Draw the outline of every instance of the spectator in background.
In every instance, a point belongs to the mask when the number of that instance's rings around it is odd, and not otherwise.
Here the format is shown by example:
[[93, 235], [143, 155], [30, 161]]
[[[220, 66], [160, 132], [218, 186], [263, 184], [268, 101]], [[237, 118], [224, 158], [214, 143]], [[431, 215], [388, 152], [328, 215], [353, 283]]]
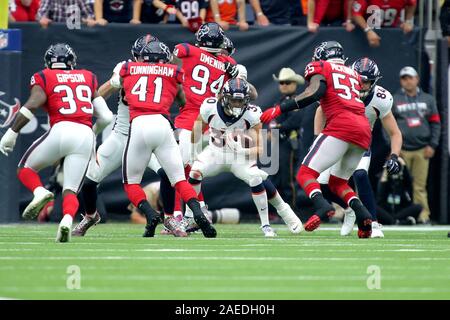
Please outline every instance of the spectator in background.
[[40, 5], [40, 0], [9, 0], [9, 9], [10, 15], [9, 19], [11, 22], [18, 21], [36, 21], [36, 15]]
[[141, 5], [141, 0], [95, 0], [94, 6], [95, 18], [96, 24], [104, 26], [110, 22], [121, 23], [126, 23], [139, 24], [140, 20], [139, 16], [134, 16], [134, 9], [137, 5]]
[[[383, 0], [354, 0], [352, 8], [352, 16], [354, 21], [366, 34], [368, 42], [371, 47], [377, 47], [380, 45], [381, 37], [373, 30], [382, 27], [399, 27], [403, 30], [405, 34], [411, 32], [414, 27], [413, 19], [414, 17], [416, 6], [416, 0], [391, 0], [387, 1]], [[403, 23], [401, 20], [401, 16], [403, 9], [405, 12], [405, 19]], [[379, 10], [375, 11], [373, 10], [373, 6], [378, 6]]]
[[414, 191], [413, 195], [414, 203], [421, 204], [423, 208], [419, 218], [419, 222], [424, 223], [429, 223], [430, 219], [430, 212], [428, 204], [427, 186], [427, 182], [429, 163], [429, 159], [433, 157], [438, 146], [440, 137], [440, 119], [435, 100], [432, 96], [422, 91], [418, 86], [419, 82], [419, 78], [416, 70], [412, 67], [407, 66], [401, 69], [400, 74], [400, 81], [401, 87], [394, 96], [394, 105], [392, 111], [396, 119], [403, 136], [403, 144], [401, 154], [413, 178], [413, 187]]
[[189, 28], [192, 32], [196, 32], [200, 26], [205, 21], [207, 9], [209, 8], [209, 0], [171, 0], [176, 9], [176, 17], [184, 27]]
[[352, 24], [351, 15], [351, 6], [354, 0], [308, 0], [308, 11], [307, 26], [309, 31], [314, 33], [318, 31], [320, 25], [337, 26], [343, 25], [349, 33], [356, 27]]
[[399, 160], [402, 165], [401, 170], [398, 174], [388, 175], [385, 168], [377, 188], [377, 216], [378, 220], [381, 224], [390, 225], [398, 224], [403, 225], [411, 225], [416, 224], [417, 219], [423, 208], [420, 204], [414, 204], [412, 200], [412, 189], [413, 189], [411, 177], [403, 159], [399, 157]]
[[441, 27], [443, 36], [447, 39], [448, 46], [449, 48], [448, 52], [449, 62], [450, 64], [450, 0], [445, 0], [441, 8], [440, 19]]
[[75, 11], [72, 7], [77, 6], [81, 15], [81, 22], [85, 23], [89, 26], [94, 26], [95, 24], [94, 15], [91, 7], [86, 0], [41, 0], [41, 5], [38, 11], [37, 18], [42, 28], [46, 28], [53, 22], [67, 23], [69, 21], [73, 18]]
[[[259, 0], [262, 11], [265, 17], [268, 19], [269, 23], [279, 25], [290, 25], [292, 21], [291, 13], [292, 13], [295, 3], [302, 0]], [[250, 3], [258, 19], [258, 12], [259, 12], [252, 2], [250, 0]], [[256, 21], [260, 24], [259, 20]]]
[[141, 0], [141, 5], [137, 5], [134, 14], [137, 17], [141, 17], [139, 22], [146, 23], [150, 23], [154, 24], [167, 22], [168, 15], [175, 15], [177, 12], [176, 8], [166, 0]]
[[[270, 129], [278, 129], [280, 134], [279, 139], [279, 169], [276, 175], [270, 176], [271, 180], [277, 188], [282, 198], [293, 207], [295, 207], [295, 201], [296, 193], [293, 179], [296, 171], [295, 161], [298, 157], [299, 141], [299, 130], [302, 118], [302, 112], [298, 110], [288, 115], [284, 114], [273, 120], [269, 125]], [[279, 73], [278, 77], [273, 74], [273, 78], [278, 84], [281, 97], [277, 103], [279, 106], [284, 100], [292, 99], [296, 96], [298, 86], [305, 83], [303, 76], [297, 74], [290, 68], [282, 68]]]
[[260, 1], [258, 0], [249, 0], [249, 2], [254, 12], [255, 16], [256, 24], [260, 26], [268, 26], [270, 23], [269, 19], [266, 17], [261, 7]]
[[[240, 31], [248, 31], [249, 26], [246, 20], [246, 9], [245, 0], [210, 0], [210, 7], [208, 11], [207, 10], [206, 22], [215, 22], [219, 24], [224, 30], [228, 30], [230, 25], [237, 25]], [[239, 18], [236, 21], [236, 15]]]

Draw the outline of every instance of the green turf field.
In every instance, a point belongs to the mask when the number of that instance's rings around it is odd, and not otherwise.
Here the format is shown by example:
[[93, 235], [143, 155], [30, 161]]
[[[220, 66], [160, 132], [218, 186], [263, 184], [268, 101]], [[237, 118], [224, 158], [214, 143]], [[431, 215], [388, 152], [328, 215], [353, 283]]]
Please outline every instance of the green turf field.
[[[106, 224], [97, 226], [84, 238], [73, 238], [71, 243], [62, 244], [54, 242], [57, 225], [22, 224], [0, 226], [0, 298], [50, 299], [450, 299], [450, 240], [445, 229], [426, 231], [416, 229], [396, 230], [385, 229], [385, 239], [357, 239], [356, 233], [346, 238], [340, 237], [338, 229], [323, 228], [313, 233], [291, 235], [283, 225], [276, 225], [279, 237], [275, 239], [264, 239], [256, 225], [247, 224], [235, 225], [218, 225], [218, 239], [205, 239], [199, 233], [184, 239], [167, 236], [158, 236], [152, 239], [140, 237], [144, 226], [125, 224]], [[78, 283], [68, 272], [68, 266], [79, 266], [81, 289], [68, 289]]]

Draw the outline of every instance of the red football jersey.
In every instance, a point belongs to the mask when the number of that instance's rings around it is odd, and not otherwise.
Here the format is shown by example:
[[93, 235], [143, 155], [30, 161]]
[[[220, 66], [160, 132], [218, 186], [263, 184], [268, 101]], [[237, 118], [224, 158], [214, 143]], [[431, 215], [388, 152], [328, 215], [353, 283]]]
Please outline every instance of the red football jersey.
[[221, 90], [225, 82], [231, 79], [225, 71], [225, 62], [236, 63], [234, 59], [230, 57], [221, 55], [216, 56], [204, 50], [192, 45], [185, 43], [175, 46], [174, 54], [183, 61], [183, 67], [186, 77], [183, 86], [186, 97], [186, 105], [180, 110], [180, 114], [175, 118], [175, 127], [191, 130], [195, 121], [198, 116], [201, 104], [207, 98], [216, 96]]
[[363, 16], [368, 19], [372, 16], [375, 17], [374, 9], [378, 9], [375, 6], [379, 7], [380, 11], [381, 26], [386, 27], [396, 27], [400, 25], [400, 19], [402, 10], [407, 6], [411, 6], [416, 5], [416, 0], [356, 0], [353, 2], [352, 13], [354, 15]]
[[177, 85], [184, 82], [184, 70], [177, 66], [172, 64], [133, 62], [126, 62], [122, 67], [120, 71], [120, 76], [123, 80], [123, 86], [130, 113], [130, 122], [135, 118], [141, 115], [161, 114], [166, 115], [170, 115], [170, 108], [177, 94], [178, 90]]
[[92, 97], [98, 86], [96, 76], [91, 72], [87, 70], [71, 70], [49, 69], [45, 69], [32, 75], [30, 86], [32, 87], [36, 85], [40, 86], [46, 93], [47, 100], [44, 106], [49, 116], [51, 126], [60, 121], [70, 121], [86, 125], [91, 127], [93, 114]]
[[323, 133], [353, 144], [357, 145], [365, 149], [369, 148], [371, 140], [371, 129], [368, 120], [365, 115], [365, 106], [359, 97], [361, 86], [361, 82], [359, 74], [350, 68], [342, 64], [332, 63], [325, 61], [314, 61], [307, 65], [305, 71], [305, 79], [309, 79], [314, 75], [319, 74], [325, 77], [327, 87], [325, 95], [320, 99], [320, 103], [326, 118], [326, 124]]

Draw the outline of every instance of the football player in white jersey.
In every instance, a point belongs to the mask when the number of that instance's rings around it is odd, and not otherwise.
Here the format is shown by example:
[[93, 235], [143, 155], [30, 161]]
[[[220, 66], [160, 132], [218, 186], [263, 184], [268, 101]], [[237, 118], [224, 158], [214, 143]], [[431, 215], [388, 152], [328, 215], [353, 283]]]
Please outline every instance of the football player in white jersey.
[[[390, 92], [382, 87], [376, 84], [381, 77], [379, 69], [376, 63], [368, 58], [361, 58], [352, 63], [352, 68], [358, 72], [361, 76], [363, 86], [360, 92], [361, 96], [366, 108], [365, 113], [373, 130], [376, 119], [380, 119], [383, 127], [387, 132], [390, 138], [391, 150], [391, 154], [385, 164], [388, 174], [395, 174], [399, 172], [400, 166], [398, 159], [401, 150], [402, 142], [402, 134], [391, 111], [393, 102], [393, 98]], [[364, 154], [353, 175], [353, 178], [357, 188], [358, 195], [363, 203], [372, 215], [372, 231], [371, 238], [380, 238], [384, 237], [381, 226], [377, 221], [376, 212], [376, 202], [372, 188], [369, 180], [368, 173], [371, 157], [370, 149]], [[345, 236], [350, 234], [353, 228], [356, 218], [354, 211], [342, 202], [332, 197], [331, 200], [343, 206], [345, 215], [343, 224], [341, 230], [341, 235]], [[315, 133], [320, 132], [323, 127], [324, 119], [320, 106], [316, 112], [315, 125]], [[318, 180], [320, 184], [327, 184], [331, 168], [321, 174]]]
[[[257, 167], [257, 156], [262, 150], [260, 132], [262, 125], [259, 119], [261, 112], [261, 108], [249, 104], [250, 99], [248, 82], [240, 78], [227, 81], [220, 95], [216, 98], [212, 97], [205, 100], [200, 109], [200, 114], [194, 125], [191, 142], [193, 143], [192, 150], [197, 151], [198, 143], [205, 129], [209, 126], [210, 138], [208, 146], [194, 158], [189, 181], [198, 193], [201, 188], [201, 182], [204, 178], [216, 175], [222, 172], [230, 172], [246, 183], [251, 187], [253, 200], [258, 210], [261, 222], [261, 229], [266, 237], [273, 237], [277, 235], [270, 225], [268, 217], [268, 202], [266, 190], [263, 182], [268, 177], [267, 173]], [[276, 191], [270, 201], [287, 224], [291, 232], [297, 233], [302, 230], [301, 221], [279, 195]]]
[[[96, 209], [97, 193], [97, 185], [106, 177], [121, 166], [122, 162], [122, 156], [128, 137], [130, 125], [130, 118], [128, 105], [124, 98], [124, 94], [123, 89], [119, 86], [114, 86], [112, 82], [114, 75], [118, 75], [122, 66], [127, 61], [122, 61], [116, 65], [113, 71], [113, 77], [99, 88], [100, 95], [106, 99], [112, 94], [119, 91], [118, 110], [115, 123], [112, 132], [100, 146], [96, 153], [96, 158], [91, 160], [81, 192], [84, 198], [86, 214], [84, 215], [83, 220], [73, 229], [72, 236], [84, 236], [88, 229], [100, 222], [100, 216]], [[167, 176], [153, 154], [147, 167], [159, 174], [161, 181], [161, 198], [163, 203], [165, 218], [164, 225], [173, 235], [184, 237], [188, 234], [179, 228], [179, 223], [173, 217], [174, 195], [174, 191]], [[131, 51], [134, 59], [146, 43], [159, 40], [155, 37], [148, 34], [138, 38], [134, 43]]]

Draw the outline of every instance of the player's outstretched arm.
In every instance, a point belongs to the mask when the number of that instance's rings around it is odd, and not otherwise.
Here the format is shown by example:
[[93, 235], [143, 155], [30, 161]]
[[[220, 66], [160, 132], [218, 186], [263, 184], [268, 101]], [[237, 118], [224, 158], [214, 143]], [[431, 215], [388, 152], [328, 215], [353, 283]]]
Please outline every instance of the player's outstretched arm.
[[311, 77], [310, 82], [308, 86], [303, 93], [297, 96], [293, 99], [284, 100], [281, 104], [275, 107], [267, 109], [268, 110], [264, 111], [260, 118], [263, 123], [267, 123], [269, 122], [283, 113], [286, 113], [296, 109], [304, 108], [319, 100], [325, 94], [326, 90], [326, 82], [324, 76], [320, 74], [316, 74]]
[[186, 103], [186, 97], [183, 89], [181, 84], [178, 84], [178, 89], [177, 94], [175, 98], [176, 103], [181, 107], [183, 107]]
[[385, 116], [385, 117], [381, 119], [382, 125], [388, 134], [390, 138], [391, 148], [391, 154], [394, 154], [399, 155], [401, 151], [402, 143], [402, 134], [398, 126], [395, 118], [391, 111], [390, 113]]
[[103, 131], [106, 126], [112, 121], [114, 116], [110, 109], [109, 109], [105, 100], [99, 93], [99, 92], [95, 90], [92, 102], [94, 108], [94, 112], [93, 114], [97, 119], [93, 127], [93, 130], [96, 135]]
[[44, 91], [41, 87], [36, 85], [32, 87], [30, 96], [27, 101], [24, 105], [19, 111], [11, 127], [5, 133], [0, 141], [0, 151], [7, 156], [9, 152], [13, 151], [18, 135], [21, 129], [31, 120], [32, 120], [37, 109], [46, 103], [47, 97]]
[[108, 99], [112, 94], [119, 91], [120, 89], [121, 88], [113, 87], [111, 84], [111, 82], [112, 78], [108, 81], [107, 81], [100, 86], [98, 90], [98, 94], [104, 98], [104, 99]]
[[390, 137], [391, 147], [391, 155], [385, 163], [384, 167], [386, 168], [389, 175], [393, 174], [397, 174], [400, 170], [401, 166], [397, 156], [400, 154], [402, 143], [402, 136], [401, 132], [393, 115], [391, 112], [381, 119], [382, 124], [385, 129]]
[[255, 87], [250, 83], [248, 83], [249, 87], [249, 93], [251, 101], [253, 101], [257, 99], [258, 97], [258, 93], [256, 87]]

